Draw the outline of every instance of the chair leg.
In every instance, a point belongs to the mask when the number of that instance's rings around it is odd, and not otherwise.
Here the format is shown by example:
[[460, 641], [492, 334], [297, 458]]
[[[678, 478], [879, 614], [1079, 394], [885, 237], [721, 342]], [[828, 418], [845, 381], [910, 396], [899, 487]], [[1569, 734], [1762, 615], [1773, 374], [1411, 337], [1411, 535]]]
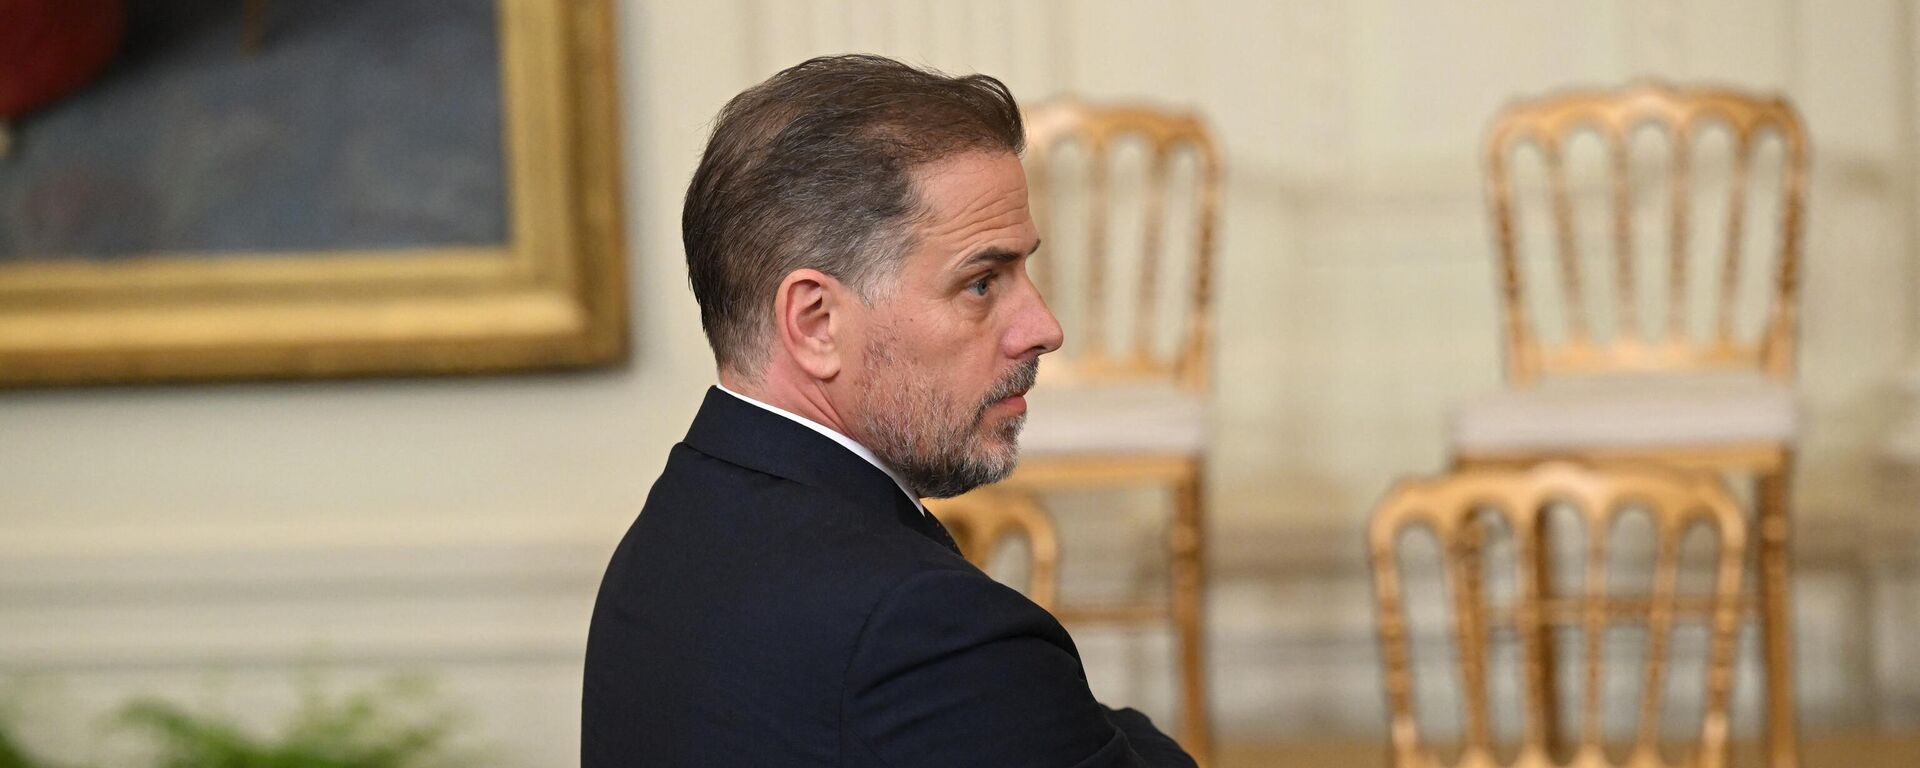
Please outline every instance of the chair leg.
[[[1559, 666], [1555, 644], [1556, 637], [1549, 622], [1541, 621], [1526, 630], [1533, 634], [1533, 646], [1537, 651], [1540, 674], [1541, 711], [1533, 714], [1540, 719], [1543, 740], [1549, 754], [1557, 755], [1564, 745], [1560, 724]], [[1535, 531], [1530, 566], [1540, 604], [1544, 605], [1554, 599], [1552, 572], [1552, 529], [1548, 522], [1550, 517], [1542, 515]]]
[[1766, 736], [1768, 768], [1797, 768], [1799, 755], [1796, 708], [1793, 690], [1793, 665], [1791, 614], [1789, 483], [1793, 462], [1789, 456], [1773, 471], [1759, 477], [1757, 497], [1760, 617], [1766, 685]]
[[1171, 604], [1176, 631], [1181, 679], [1182, 722], [1180, 742], [1201, 766], [1209, 765], [1211, 755], [1211, 727], [1206, 693], [1205, 636], [1203, 631], [1204, 559], [1203, 491], [1198, 467], [1176, 487], [1176, 507], [1170, 531], [1171, 559]]

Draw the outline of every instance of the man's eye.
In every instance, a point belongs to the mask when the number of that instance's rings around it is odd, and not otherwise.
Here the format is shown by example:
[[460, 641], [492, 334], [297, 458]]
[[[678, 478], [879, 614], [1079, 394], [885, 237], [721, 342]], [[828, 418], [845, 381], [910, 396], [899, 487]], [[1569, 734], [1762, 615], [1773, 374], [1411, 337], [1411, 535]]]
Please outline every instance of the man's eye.
[[980, 296], [984, 296], [988, 293], [992, 280], [992, 275], [987, 275], [976, 280], [968, 286], [968, 290]]

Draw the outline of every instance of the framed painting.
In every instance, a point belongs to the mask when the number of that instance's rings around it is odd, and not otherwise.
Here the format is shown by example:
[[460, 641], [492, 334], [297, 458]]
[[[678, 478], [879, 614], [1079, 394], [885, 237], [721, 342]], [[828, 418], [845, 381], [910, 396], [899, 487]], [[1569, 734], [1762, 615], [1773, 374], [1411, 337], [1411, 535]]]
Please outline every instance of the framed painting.
[[0, 0], [0, 27], [42, 29], [0, 55], [21, 58], [21, 66], [0, 62], [0, 299], [0, 386], [188, 380], [467, 373], [618, 364], [628, 354], [611, 0]]

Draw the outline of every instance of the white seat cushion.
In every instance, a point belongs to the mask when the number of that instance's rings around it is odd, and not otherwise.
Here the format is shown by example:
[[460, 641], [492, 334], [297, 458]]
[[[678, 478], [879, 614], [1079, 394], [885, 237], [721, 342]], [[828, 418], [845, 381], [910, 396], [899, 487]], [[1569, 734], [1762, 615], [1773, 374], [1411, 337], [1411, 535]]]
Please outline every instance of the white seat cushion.
[[1069, 454], [1199, 454], [1207, 443], [1207, 404], [1188, 393], [1169, 386], [1130, 386], [1126, 387], [1038, 388], [1028, 393], [1028, 420], [1019, 440], [1023, 457]]
[[1549, 381], [1531, 389], [1509, 391], [1471, 401], [1456, 412], [1453, 424], [1454, 449], [1465, 455], [1535, 451], [1792, 442], [1797, 430], [1796, 396], [1790, 388], [1752, 373], [1728, 374], [1620, 376]]

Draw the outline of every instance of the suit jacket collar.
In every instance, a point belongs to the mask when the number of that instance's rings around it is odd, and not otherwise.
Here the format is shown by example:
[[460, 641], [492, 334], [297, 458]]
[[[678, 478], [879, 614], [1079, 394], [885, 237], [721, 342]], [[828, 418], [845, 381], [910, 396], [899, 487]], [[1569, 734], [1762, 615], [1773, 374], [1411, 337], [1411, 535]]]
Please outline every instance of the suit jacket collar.
[[754, 406], [711, 386], [683, 443], [710, 456], [760, 472], [794, 481], [841, 497], [851, 502], [856, 514], [884, 514], [944, 545], [948, 538], [931, 529], [938, 523], [928, 518], [886, 473], [831, 439], [779, 415]]

